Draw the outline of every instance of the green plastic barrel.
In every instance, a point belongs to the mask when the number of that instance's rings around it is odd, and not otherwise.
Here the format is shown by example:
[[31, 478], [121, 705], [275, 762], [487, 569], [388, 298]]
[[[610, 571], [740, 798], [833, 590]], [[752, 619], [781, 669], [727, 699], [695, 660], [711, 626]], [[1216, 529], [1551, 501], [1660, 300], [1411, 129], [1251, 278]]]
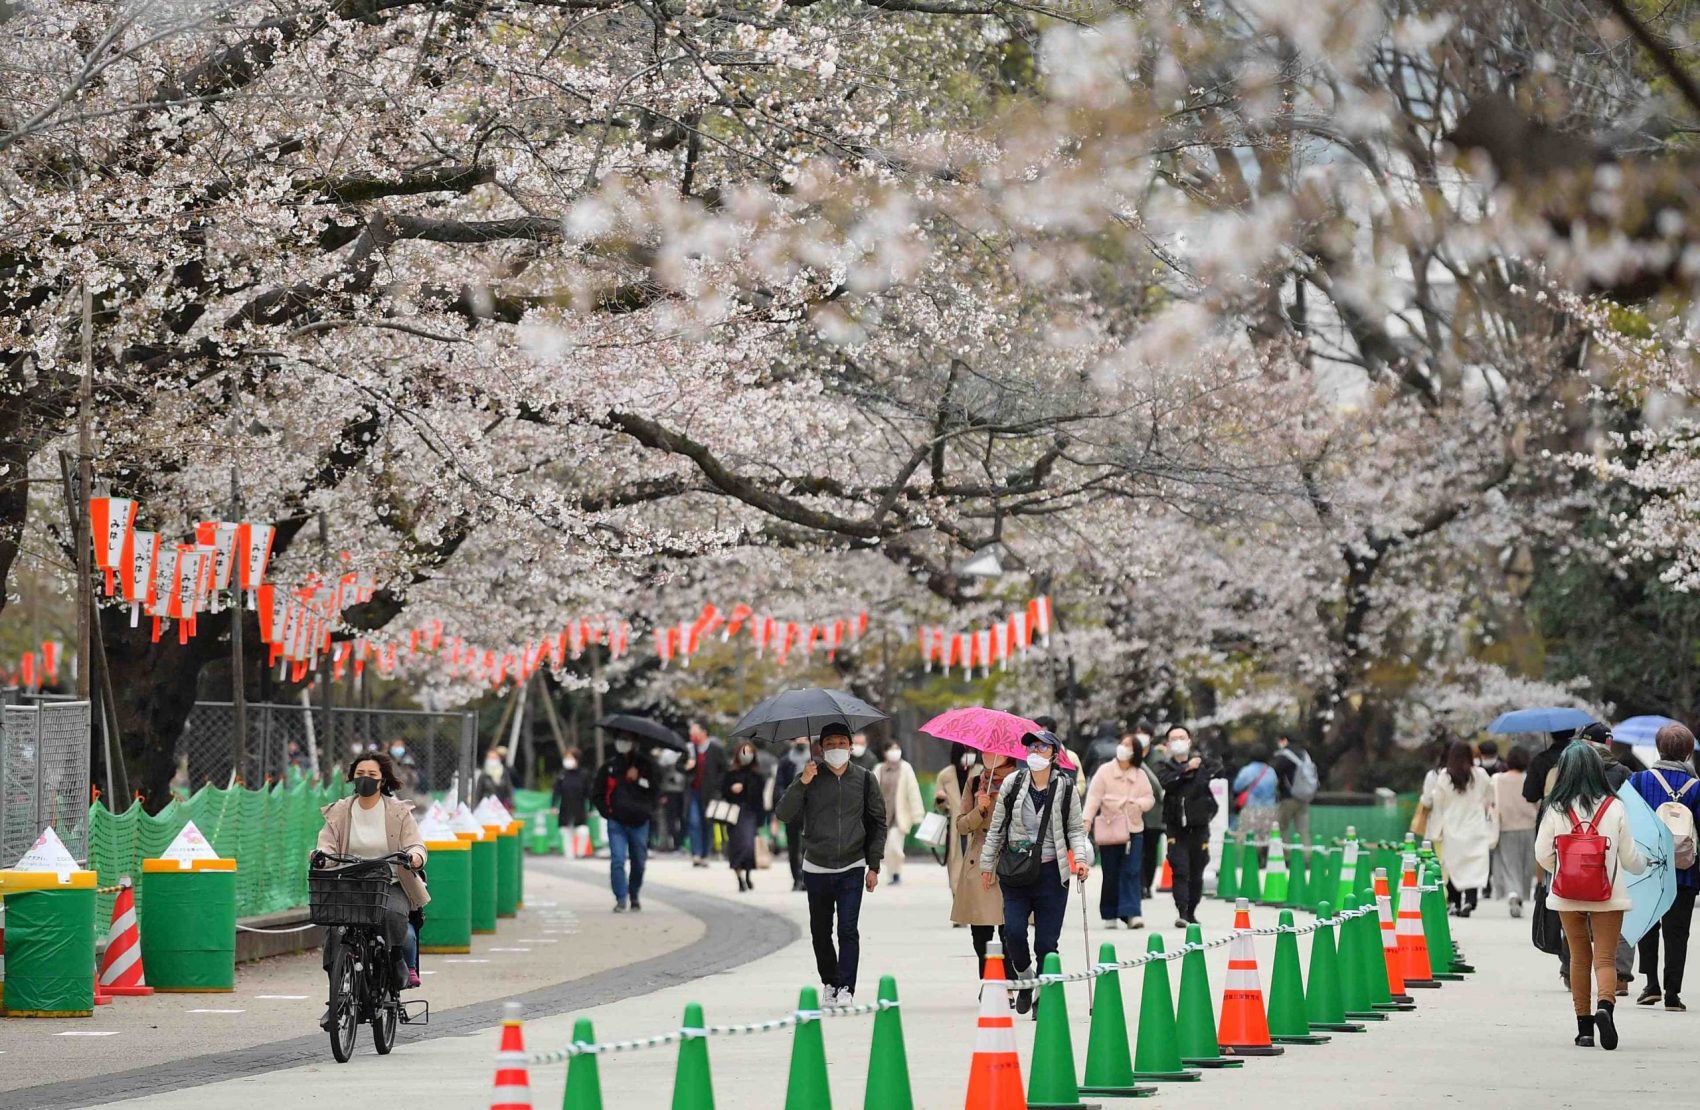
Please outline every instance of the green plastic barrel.
[[[496, 901], [498, 917], [512, 918], [517, 915], [519, 900], [519, 875], [521, 854], [516, 822], [506, 826], [498, 827], [496, 836], [498, 877]], [[491, 827], [485, 828], [488, 835]]]
[[495, 934], [497, 920], [497, 888], [498, 870], [496, 837], [484, 838], [481, 833], [480, 839], [471, 840], [471, 927], [473, 934]]
[[525, 822], [516, 819], [510, 827], [514, 835], [514, 845], [513, 850], [516, 893], [516, 910], [523, 910], [525, 903], [525, 873], [524, 842]]
[[142, 890], [140, 924], [142, 958], [147, 983], [158, 993], [227, 993], [234, 990], [235, 964], [237, 861], [230, 859], [194, 859], [186, 869], [174, 860], [152, 859], [142, 861]]
[[419, 939], [421, 951], [429, 953], [466, 953], [471, 951], [473, 891], [473, 850], [470, 842], [457, 839], [444, 841], [427, 841], [429, 888], [431, 899], [424, 912], [425, 920]]
[[558, 854], [562, 852], [558, 812], [553, 810], [539, 810], [528, 815], [525, 820], [525, 851], [534, 854]]
[[93, 871], [71, 871], [63, 883], [55, 872], [0, 871], [0, 896], [5, 898], [5, 983], [0, 999], [0, 1014], [9, 1017], [80, 1017], [93, 1015], [96, 877]]

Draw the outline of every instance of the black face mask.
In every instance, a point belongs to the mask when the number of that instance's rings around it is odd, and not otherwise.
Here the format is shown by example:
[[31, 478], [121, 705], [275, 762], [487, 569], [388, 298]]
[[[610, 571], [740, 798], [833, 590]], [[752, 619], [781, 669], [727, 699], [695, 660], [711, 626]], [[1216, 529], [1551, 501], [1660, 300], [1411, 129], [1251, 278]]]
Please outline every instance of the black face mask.
[[371, 797], [379, 793], [381, 786], [381, 779], [366, 777], [354, 779], [355, 792], [361, 797]]

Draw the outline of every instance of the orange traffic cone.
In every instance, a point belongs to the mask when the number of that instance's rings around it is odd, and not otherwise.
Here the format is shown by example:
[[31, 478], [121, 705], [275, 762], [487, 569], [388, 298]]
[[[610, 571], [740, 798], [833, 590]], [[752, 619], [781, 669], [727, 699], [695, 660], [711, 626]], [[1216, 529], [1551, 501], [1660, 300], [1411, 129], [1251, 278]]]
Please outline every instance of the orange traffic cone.
[[97, 1006], [108, 1005], [112, 1003], [112, 996], [101, 986], [98, 969], [93, 974], [93, 1004]]
[[97, 982], [97, 993], [102, 991], [111, 996], [135, 997], [151, 995], [154, 990], [146, 985], [131, 880], [126, 876], [120, 880], [120, 890], [115, 901], [106, 947]]
[[1401, 973], [1407, 986], [1427, 988], [1440, 986], [1439, 980], [1434, 979], [1422, 923], [1421, 898], [1417, 882], [1415, 853], [1402, 856], [1402, 877], [1396, 931], [1397, 949], [1401, 964]]
[[1402, 972], [1402, 958], [1396, 933], [1387, 874], [1385, 868], [1377, 868], [1373, 873], [1374, 893], [1377, 904], [1381, 944], [1391, 1000], [1396, 1003], [1409, 1003], [1414, 1000], [1406, 993]]
[[1027, 1104], [1006, 990], [1003, 952], [1000, 942], [992, 941], [988, 946], [980, 1003], [978, 1030], [965, 1104], [966, 1110], [1025, 1110]]
[[1272, 1045], [1250, 927], [1248, 899], [1236, 899], [1234, 934], [1230, 945], [1228, 970], [1223, 995], [1217, 1039], [1224, 1054], [1246, 1056], [1271, 1056], [1284, 1054], [1284, 1048]]
[[526, 1054], [524, 1048], [519, 1003], [509, 1002], [506, 1006], [497, 1058], [491, 1110], [532, 1110]]
[[1160, 878], [1155, 890], [1159, 892], [1170, 892], [1173, 887], [1173, 878], [1171, 865], [1165, 856], [1160, 874]]

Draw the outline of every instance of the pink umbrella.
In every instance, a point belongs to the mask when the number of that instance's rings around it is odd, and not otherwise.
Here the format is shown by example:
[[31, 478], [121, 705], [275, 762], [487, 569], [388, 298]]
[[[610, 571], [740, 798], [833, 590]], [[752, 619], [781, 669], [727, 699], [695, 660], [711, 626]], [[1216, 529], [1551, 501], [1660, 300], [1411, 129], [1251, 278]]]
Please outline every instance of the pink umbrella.
[[[937, 739], [958, 743], [981, 752], [1006, 756], [1018, 761], [1025, 759], [1027, 752], [1021, 741], [1025, 734], [1044, 731], [1036, 722], [1013, 714], [984, 707], [960, 707], [938, 715], [920, 727], [920, 731]], [[1060, 763], [1063, 768], [1073, 770], [1078, 767], [1067, 747], [1061, 749]]]

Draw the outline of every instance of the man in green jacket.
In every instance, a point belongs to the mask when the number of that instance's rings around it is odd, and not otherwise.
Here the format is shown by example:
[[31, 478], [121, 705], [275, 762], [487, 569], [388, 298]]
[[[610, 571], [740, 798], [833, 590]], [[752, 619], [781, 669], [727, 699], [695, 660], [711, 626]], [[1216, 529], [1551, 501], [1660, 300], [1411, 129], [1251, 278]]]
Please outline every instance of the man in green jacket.
[[[853, 1002], [859, 958], [858, 920], [863, 893], [875, 890], [886, 836], [886, 816], [882, 796], [870, 773], [851, 762], [851, 736], [843, 724], [827, 724], [820, 733], [821, 760], [807, 763], [776, 805], [776, 815], [781, 822], [801, 821], [803, 832], [803, 880], [808, 897], [811, 935], [822, 985], [822, 1005], [846, 1006]], [[833, 937], [835, 914], [837, 925], [836, 950]]]

